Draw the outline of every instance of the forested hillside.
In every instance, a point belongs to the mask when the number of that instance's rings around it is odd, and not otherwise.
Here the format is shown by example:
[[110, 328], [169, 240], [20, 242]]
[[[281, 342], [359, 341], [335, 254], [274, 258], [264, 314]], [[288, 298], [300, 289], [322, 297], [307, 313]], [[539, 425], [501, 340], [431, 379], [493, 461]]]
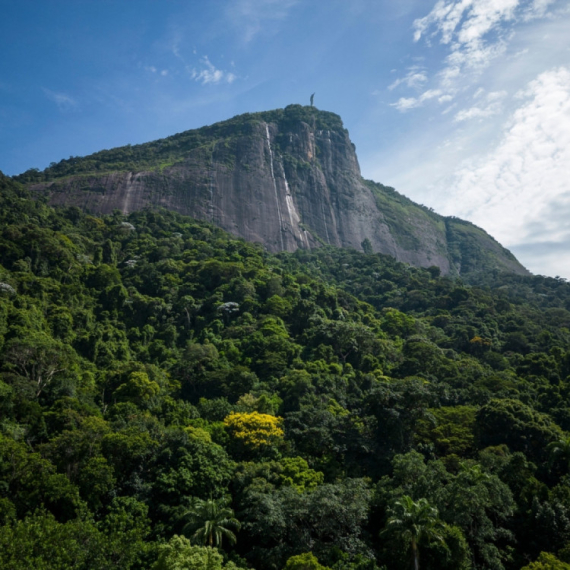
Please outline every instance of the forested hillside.
[[0, 569], [108, 569], [403, 570], [415, 567], [443, 570], [570, 569], [570, 285], [562, 279], [495, 273], [471, 273], [468, 282], [441, 276], [438, 268], [414, 268], [383, 255], [326, 247], [271, 255], [260, 246], [236, 239], [211, 225], [163, 210], [94, 217], [72, 207], [55, 209], [30, 198], [19, 184], [0, 175]]
[[208, 222], [250, 242], [261, 243], [271, 252], [312, 250], [322, 245], [351, 248], [390, 255], [400, 261], [421, 267], [438, 266], [445, 275], [465, 277], [472, 273], [498, 270], [523, 275], [530, 275], [513, 255], [482, 229], [466, 221], [453, 217], [444, 217], [398, 193], [395, 189], [362, 178], [355, 147], [339, 116], [310, 106], [290, 105], [283, 109], [239, 115], [229, 120], [148, 143], [101, 151], [86, 157], [72, 157], [53, 164], [42, 172], [32, 169], [14, 178], [37, 196], [47, 197], [49, 205], [60, 207], [76, 207], [95, 215], [110, 215], [117, 209], [126, 215], [140, 210], [162, 208]]

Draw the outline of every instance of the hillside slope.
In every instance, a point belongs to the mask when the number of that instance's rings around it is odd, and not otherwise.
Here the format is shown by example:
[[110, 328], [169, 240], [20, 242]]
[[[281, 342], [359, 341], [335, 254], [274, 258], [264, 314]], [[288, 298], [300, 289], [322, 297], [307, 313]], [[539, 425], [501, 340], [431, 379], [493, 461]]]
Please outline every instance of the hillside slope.
[[[394, 257], [329, 246], [275, 255], [205, 222], [164, 210], [94, 217], [74, 207], [52, 208], [0, 173], [0, 569], [79, 570], [205, 568], [212, 570], [410, 570], [411, 544], [388, 530], [400, 503], [425, 507], [446, 546], [437, 541], [420, 544], [423, 570], [512, 570], [567, 567], [570, 560], [570, 507], [568, 451], [570, 428], [570, 286], [564, 279], [479, 272], [477, 285], [397, 262]], [[236, 516], [235, 544], [225, 536], [218, 550], [202, 545], [191, 518], [204, 525], [204, 506]], [[546, 556], [547, 566], [527, 563]]]
[[460, 220], [442, 217], [402, 196], [393, 189], [362, 179], [355, 149], [340, 118], [335, 114], [292, 104], [285, 109], [239, 116], [227, 121], [149, 143], [103, 151], [83, 158], [71, 158], [52, 165], [43, 172], [29, 171], [15, 178], [34, 191], [47, 194], [52, 205], [74, 205], [96, 214], [107, 214], [116, 209], [125, 214], [148, 207], [161, 207], [210, 222], [248, 241], [263, 243], [271, 252], [313, 249], [324, 244], [361, 250], [369, 244], [373, 251], [391, 255], [401, 261], [420, 267], [438, 266], [444, 274], [463, 275], [473, 271], [499, 270], [521, 274], [528, 273], [515, 257], [481, 229]]

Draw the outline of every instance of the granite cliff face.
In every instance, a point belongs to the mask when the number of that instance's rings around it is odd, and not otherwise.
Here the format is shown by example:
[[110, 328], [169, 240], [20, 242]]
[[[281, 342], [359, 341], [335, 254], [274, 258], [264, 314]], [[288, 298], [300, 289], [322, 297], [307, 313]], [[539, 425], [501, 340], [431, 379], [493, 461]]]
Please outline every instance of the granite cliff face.
[[104, 151], [84, 158], [72, 158], [53, 165], [42, 173], [31, 170], [17, 178], [34, 191], [47, 194], [52, 205], [73, 205], [94, 213], [107, 214], [118, 208], [125, 214], [146, 207], [162, 207], [211, 222], [244, 239], [263, 243], [272, 252], [318, 247], [322, 245], [372, 249], [416, 266], [439, 266], [443, 274], [457, 274], [471, 271], [495, 269], [519, 273], [528, 273], [512, 255], [482, 230], [466, 222], [442, 217], [412, 202], [391, 189], [362, 179], [354, 147], [338, 115], [295, 105], [282, 110], [240, 116], [228, 121], [147, 144]]

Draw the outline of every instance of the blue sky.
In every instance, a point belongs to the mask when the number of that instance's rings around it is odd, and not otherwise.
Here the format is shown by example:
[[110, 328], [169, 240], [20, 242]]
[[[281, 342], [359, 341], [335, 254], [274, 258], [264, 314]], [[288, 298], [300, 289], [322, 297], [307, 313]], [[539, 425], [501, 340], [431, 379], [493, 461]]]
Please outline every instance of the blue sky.
[[470, 219], [512, 250], [532, 272], [570, 278], [570, 0], [41, 0], [0, 0], [0, 170], [10, 175], [66, 158], [120, 145], [144, 142], [239, 115], [308, 101], [314, 91], [316, 107], [341, 114], [357, 150], [364, 176], [388, 185], [443, 214]]

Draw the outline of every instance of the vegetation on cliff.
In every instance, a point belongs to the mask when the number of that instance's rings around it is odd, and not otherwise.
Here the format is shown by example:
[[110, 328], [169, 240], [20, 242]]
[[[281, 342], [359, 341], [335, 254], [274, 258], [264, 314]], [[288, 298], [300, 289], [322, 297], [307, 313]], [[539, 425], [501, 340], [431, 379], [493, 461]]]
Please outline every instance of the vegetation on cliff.
[[440, 275], [438, 268], [418, 269], [386, 256], [332, 248], [270, 255], [260, 246], [232, 238], [213, 226], [165, 211], [94, 217], [75, 208], [55, 209], [28, 197], [20, 185], [0, 175], [0, 567], [14, 569], [190, 568], [355, 570], [408, 569], [416, 561], [424, 569], [476, 569], [565, 568], [570, 561], [570, 285], [562, 279], [491, 272], [474, 275], [469, 283]]
[[171, 165], [184, 159], [189, 152], [200, 148], [209, 149], [216, 143], [228, 143], [235, 138], [250, 134], [252, 130], [252, 125], [262, 122], [278, 124], [280, 130], [286, 130], [297, 125], [302, 121], [316, 129], [344, 131], [341, 118], [336, 114], [301, 105], [290, 105], [284, 109], [263, 112], [242, 114], [231, 119], [197, 129], [185, 131], [163, 139], [137, 145], [129, 145], [108, 150], [103, 150], [85, 157], [71, 157], [52, 164], [45, 170], [31, 169], [14, 178], [19, 182], [25, 184], [50, 181], [67, 176], [95, 174], [118, 171], [137, 171], [162, 169], [166, 165]]
[[[216, 223], [238, 236], [261, 241], [273, 251], [287, 250], [327, 243], [358, 248], [362, 242], [370, 245], [372, 250], [390, 254], [400, 260], [421, 266], [438, 265], [445, 274], [467, 276], [471, 273], [499, 270], [521, 274], [528, 273], [515, 257], [480, 228], [459, 219], [440, 216], [431, 209], [415, 203], [392, 188], [362, 179], [353, 147], [339, 115], [300, 105], [291, 105], [283, 109], [237, 116], [229, 120], [148, 143], [106, 150], [84, 157], [72, 157], [53, 164], [42, 172], [34, 168], [13, 178], [59, 205], [77, 205], [92, 212], [110, 214], [115, 207], [127, 214], [134, 209], [161, 206]], [[247, 205], [243, 211], [236, 207], [236, 203]]]

